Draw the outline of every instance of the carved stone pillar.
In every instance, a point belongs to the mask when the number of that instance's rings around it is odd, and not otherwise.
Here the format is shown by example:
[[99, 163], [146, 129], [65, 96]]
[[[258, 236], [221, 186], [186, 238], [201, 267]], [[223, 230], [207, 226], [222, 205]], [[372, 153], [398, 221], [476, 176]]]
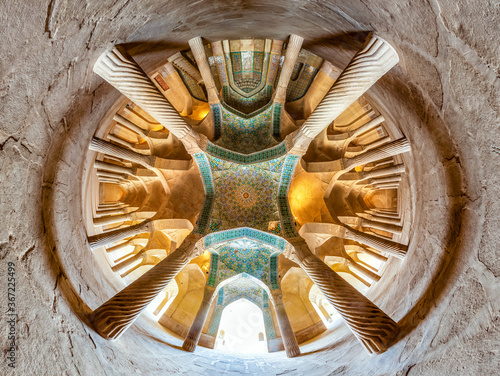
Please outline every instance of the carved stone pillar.
[[209, 104], [215, 104], [220, 102], [220, 101], [216, 85], [214, 80], [212, 74], [207, 58], [204, 47], [203, 42], [201, 37], [197, 37], [189, 40], [188, 42], [199, 69], [204, 82], [205, 86], [207, 90]]
[[385, 223], [370, 220], [366, 219], [362, 219], [360, 224], [364, 227], [369, 227], [380, 230], [399, 235], [402, 233], [402, 228], [401, 226]]
[[390, 176], [398, 174], [405, 172], [405, 168], [404, 164], [399, 164], [390, 167], [374, 170], [372, 170], [368, 172], [363, 172], [362, 175], [362, 179], [366, 179], [375, 178], [383, 176]]
[[385, 158], [390, 157], [407, 152], [411, 150], [410, 145], [407, 139], [403, 137], [403, 138], [396, 140], [382, 146], [375, 148], [351, 158], [344, 161], [344, 170], [350, 170], [354, 168], [354, 167], [377, 161]]
[[186, 73], [198, 83], [203, 82], [203, 78], [193, 65], [185, 58], [181, 52], [179, 52], [168, 58], [169, 63], [170, 62], [178, 68]]
[[311, 252], [303, 239], [297, 239], [288, 245], [283, 255], [299, 264], [323, 293], [327, 299], [335, 308], [355, 335], [370, 353], [381, 353], [387, 349], [399, 333], [399, 329], [396, 323], [379, 308], [342, 278]]
[[347, 262], [348, 267], [354, 270], [359, 273], [364, 277], [366, 277], [373, 281], [379, 281], [381, 277], [381, 276], [366, 268], [354, 261], [348, 259]]
[[394, 189], [398, 189], [399, 187], [399, 183], [384, 183], [382, 184], [377, 184], [372, 187], [368, 187], [368, 189], [375, 190], [383, 190]]
[[119, 174], [114, 172], [110, 172], [106, 171], [98, 170], [96, 173], [97, 176], [100, 177], [108, 178], [121, 181], [127, 180], [126, 175]]
[[197, 345], [206, 319], [215, 293], [215, 288], [210, 286], [205, 286], [203, 299], [197, 313], [184, 342], [182, 348], [187, 351], [193, 352]]
[[121, 46], [117, 46], [103, 53], [96, 62], [93, 69], [95, 72], [150, 115], [184, 143], [190, 154], [201, 151], [196, 146], [201, 139], [200, 135], [189, 126], [134, 60]]
[[285, 348], [286, 355], [290, 358], [298, 356], [301, 354], [298, 344], [283, 303], [282, 294], [281, 289], [271, 291], [272, 298], [280, 331], [281, 333], [283, 344]]
[[117, 165], [114, 164], [96, 160], [95, 162], [94, 160], [94, 167], [100, 170], [110, 171], [119, 174], [135, 175], [137, 173], [136, 169], [126, 167]]
[[401, 219], [399, 218], [390, 218], [373, 214], [370, 214], [358, 213], [358, 215], [373, 221], [384, 223], [391, 224], [399, 226], [401, 225]]
[[167, 285], [190, 260], [199, 255], [204, 251], [204, 247], [199, 235], [190, 234], [185, 240], [181, 246], [150, 270], [121, 291], [94, 311], [90, 316], [90, 320], [95, 330], [103, 337], [107, 339], [116, 339], [133, 323], [146, 307]]
[[147, 168], [150, 166], [151, 158], [148, 156], [142, 155], [133, 151], [113, 144], [107, 141], [94, 137], [93, 137], [90, 143], [89, 149], [94, 151], [113, 156], [130, 161], [131, 162], [139, 164]]
[[133, 236], [146, 232], [150, 232], [152, 229], [152, 224], [150, 220], [146, 220], [138, 224], [121, 229], [103, 233], [95, 235], [89, 236], [88, 239], [91, 249], [94, 249], [114, 243], [127, 238]]
[[101, 226], [118, 223], [132, 220], [134, 218], [134, 214], [132, 213], [126, 213], [128, 214], [114, 215], [108, 215], [100, 217], [94, 218], [92, 223], [96, 226]]
[[96, 217], [102, 217], [108, 215], [125, 214], [128, 212], [126, 208], [121, 208], [115, 209], [111, 208], [113, 209], [102, 209], [104, 210], [98, 209], [96, 212]]
[[293, 146], [292, 152], [299, 154], [304, 154], [312, 140], [325, 128], [332, 123], [335, 119], [399, 61], [398, 55], [391, 45], [376, 35], [371, 35], [362, 50], [357, 53], [332, 86], [327, 94], [302, 126], [299, 131], [292, 136]]
[[388, 240], [372, 235], [361, 232], [353, 229], [347, 226], [344, 226], [345, 228], [344, 238], [355, 241], [396, 257], [403, 259], [406, 255], [408, 248], [408, 246]]
[[137, 134], [143, 138], [147, 138], [148, 136], [149, 130], [142, 129], [131, 121], [119, 114], [115, 114], [112, 119], [117, 122], [120, 125], [124, 127]]
[[106, 251], [108, 254], [112, 255], [124, 249], [129, 245], [132, 244], [132, 239], [129, 240], [124, 242], [123, 242], [111, 247], [107, 248]]
[[284, 63], [283, 64], [278, 81], [275, 94], [275, 102], [281, 103], [285, 103], [286, 99], [286, 92], [289, 81], [303, 42], [303, 38], [299, 36], [291, 34], [289, 40], [286, 50]]

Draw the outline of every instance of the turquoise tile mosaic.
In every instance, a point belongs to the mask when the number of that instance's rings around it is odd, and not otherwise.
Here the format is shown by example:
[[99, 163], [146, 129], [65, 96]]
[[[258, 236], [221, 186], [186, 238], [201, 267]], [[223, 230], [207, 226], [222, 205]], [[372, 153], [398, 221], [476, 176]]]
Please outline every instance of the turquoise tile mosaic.
[[211, 169], [215, 196], [211, 213], [211, 221], [215, 222], [212, 227], [221, 230], [242, 227], [251, 227], [266, 231], [269, 227], [269, 223], [280, 220], [277, 201], [277, 195], [280, 178], [279, 167], [284, 165], [285, 156], [277, 159], [248, 165], [243, 165], [217, 158], [207, 154]]
[[214, 336], [216, 336], [218, 332], [218, 330], [220, 323], [221, 318], [224, 307], [221, 305], [217, 305], [214, 310], [210, 321], [209, 328], [207, 332], [207, 334]]
[[246, 238], [263, 243], [268, 246], [275, 248], [280, 251], [284, 251], [287, 242], [282, 238], [278, 236], [261, 231], [250, 228], [239, 228], [230, 230], [213, 233], [207, 235], [203, 238], [205, 247], [206, 249], [229, 241], [241, 238]]
[[243, 154], [251, 154], [275, 146], [277, 143], [274, 138], [272, 132], [272, 113], [273, 107], [269, 106], [263, 111], [249, 118], [245, 118], [228, 109], [224, 104], [221, 108], [221, 137], [214, 143], [223, 148]]
[[213, 206], [215, 193], [210, 165], [207, 157], [205, 153], [197, 153], [193, 155], [195, 162], [196, 162], [200, 172], [205, 191], [205, 197], [202, 209], [199, 216], [193, 233], [204, 235], [207, 231], [209, 227], [210, 219]]
[[[314, 79], [319, 70], [319, 69], [307, 64], [300, 63], [296, 63], [294, 70], [292, 74], [291, 80], [288, 85], [287, 90], [286, 98], [287, 102], [291, 102], [302, 98], [306, 93]], [[297, 75], [294, 78], [294, 72]]]
[[227, 279], [240, 274], [245, 273], [258, 279], [267, 285], [270, 284], [270, 263], [269, 259], [272, 254], [276, 253], [276, 249], [265, 245], [263, 243], [246, 238], [239, 239], [227, 242], [213, 248], [215, 253], [219, 254], [219, 267], [217, 284]]
[[275, 138], [279, 138], [280, 137], [281, 119], [282, 105], [278, 103], [277, 103], [273, 105], [272, 124], [273, 122], [273, 134]]
[[281, 252], [276, 252], [272, 254], [271, 254], [269, 258], [269, 285], [271, 289], [272, 290], [279, 289], [280, 287], [278, 271], [278, 257], [280, 253]]
[[266, 336], [268, 339], [272, 339], [277, 337], [276, 332], [276, 330], [274, 322], [271, 311], [269, 308], [263, 310], [264, 324], [266, 332]]
[[219, 139], [221, 134], [221, 112], [220, 105], [216, 104], [213, 104], [210, 106], [211, 108], [213, 119], [213, 139], [214, 141]]
[[217, 282], [218, 271], [219, 265], [219, 254], [217, 253], [211, 252], [210, 269], [209, 274], [206, 285], [210, 286], [215, 287]]
[[287, 155], [282, 172], [278, 192], [278, 206], [281, 219], [282, 229], [285, 238], [293, 238], [298, 236], [295, 226], [294, 221], [289, 205], [287, 197], [292, 176], [296, 166], [301, 156], [293, 155]]
[[176, 66], [175, 67], [175, 63], [174, 66], [179, 74], [186, 87], [190, 93], [192, 97], [197, 99], [201, 101], [205, 101], [206, 103], [207, 99], [205, 93], [196, 80], [194, 80], [191, 76], [181, 69]]
[[234, 90], [229, 86], [223, 86], [223, 99], [226, 105], [230, 107], [232, 111], [243, 117], [250, 115], [255, 116], [264, 106], [269, 105], [272, 98], [273, 88], [271, 85], [265, 85], [262, 89], [255, 94], [249, 97], [246, 97]]
[[[225, 149], [214, 144], [209, 141], [205, 151], [209, 154], [215, 157], [229, 161], [234, 162], [241, 164], [251, 164], [278, 158], [279, 157], [285, 155], [287, 151], [285, 142], [282, 142], [276, 146], [255, 153], [249, 154], [242, 154], [229, 150]], [[214, 125], [214, 135], [215, 133], [215, 123]]]

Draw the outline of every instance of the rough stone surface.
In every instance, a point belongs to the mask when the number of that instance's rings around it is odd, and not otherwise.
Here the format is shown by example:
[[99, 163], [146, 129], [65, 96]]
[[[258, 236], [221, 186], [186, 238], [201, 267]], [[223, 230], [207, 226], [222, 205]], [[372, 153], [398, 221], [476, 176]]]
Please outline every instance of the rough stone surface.
[[[33, 2], [5, 0], [0, 11], [1, 50], [0, 79], [0, 280], [7, 286], [7, 262], [16, 263], [17, 355], [16, 370], [9, 369], [3, 356], [0, 374], [39, 375], [204, 375], [208, 374], [305, 375], [496, 375], [500, 366], [498, 357], [500, 296], [498, 278], [500, 271], [499, 243], [500, 151], [499, 51], [498, 44], [500, 7], [496, 1], [410, 0], [292, 1], [142, 1], [114, 0], [92, 1], [52, 0]], [[114, 293], [114, 287], [100, 275], [88, 248], [81, 218], [81, 175], [88, 142], [106, 112], [118, 98], [116, 91], [91, 72], [95, 60], [108, 47], [123, 42], [146, 70], [162, 64], [171, 53], [187, 46], [188, 39], [200, 35], [210, 40], [251, 36], [283, 39], [292, 33], [304, 36], [306, 48], [338, 65], [344, 67], [372, 29], [390, 42], [399, 52], [402, 61], [368, 93], [411, 141], [410, 175], [413, 212], [413, 236], [406, 260], [393, 260], [384, 277], [370, 292], [370, 297], [404, 328], [399, 341], [383, 355], [369, 357], [344, 325], [337, 326], [330, 335], [302, 348], [303, 356], [287, 360], [282, 353], [256, 357], [234, 357], [202, 349], [193, 354], [180, 351], [180, 341], [152, 336], [154, 325], [142, 319], [117, 342], [106, 342], [87, 325], [86, 315]], [[8, 351], [5, 326], [1, 338], [3, 351]], [[0, 299], [1, 314], [7, 311], [7, 298]]]

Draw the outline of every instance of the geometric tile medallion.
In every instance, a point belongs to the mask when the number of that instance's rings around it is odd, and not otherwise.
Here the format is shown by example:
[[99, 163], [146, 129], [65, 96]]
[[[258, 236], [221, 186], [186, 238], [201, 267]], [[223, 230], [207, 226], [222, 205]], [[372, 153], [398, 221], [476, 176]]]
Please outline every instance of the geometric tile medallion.
[[226, 161], [207, 154], [211, 169], [215, 193], [213, 208], [211, 215], [210, 232], [242, 227], [249, 227], [260, 230], [268, 231], [270, 224], [280, 220], [277, 202], [278, 189], [285, 156], [262, 162], [246, 165]]

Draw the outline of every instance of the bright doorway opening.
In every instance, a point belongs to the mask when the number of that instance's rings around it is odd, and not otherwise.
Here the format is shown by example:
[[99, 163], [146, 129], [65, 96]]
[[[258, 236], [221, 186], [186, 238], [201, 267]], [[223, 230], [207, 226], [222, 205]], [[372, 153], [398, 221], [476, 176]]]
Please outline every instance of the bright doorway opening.
[[267, 345], [263, 315], [262, 310], [255, 304], [245, 299], [240, 299], [230, 304], [223, 310], [216, 342], [214, 349], [227, 352], [253, 354], [267, 352]]

